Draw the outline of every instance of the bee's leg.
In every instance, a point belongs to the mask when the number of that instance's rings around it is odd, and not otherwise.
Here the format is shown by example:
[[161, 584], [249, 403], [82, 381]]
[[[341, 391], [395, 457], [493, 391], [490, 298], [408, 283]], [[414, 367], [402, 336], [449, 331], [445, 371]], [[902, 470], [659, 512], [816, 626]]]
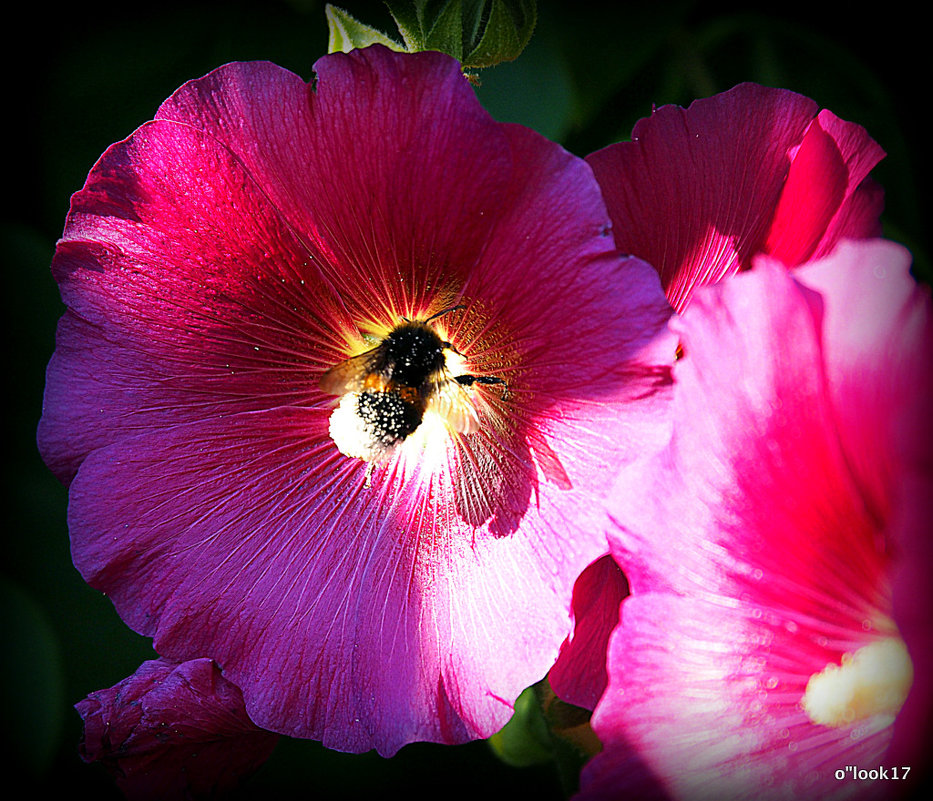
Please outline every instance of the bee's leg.
[[454, 378], [461, 386], [471, 386], [475, 384], [492, 385], [503, 385], [501, 400], [507, 400], [509, 396], [508, 386], [506, 381], [500, 378], [491, 376], [477, 376], [466, 374]]
[[432, 321], [455, 310], [461, 310], [466, 308], [464, 304], [459, 304], [442, 310], [427, 318], [423, 322], [427, 323]]
[[364, 489], [370, 489], [372, 476], [375, 466], [375, 462], [372, 461], [367, 464], [367, 468], [365, 473], [364, 484]]
[[490, 385], [493, 384], [501, 384], [505, 385], [506, 383], [503, 379], [491, 376], [477, 376], [466, 374], [454, 378], [458, 383], [465, 386], [471, 386], [475, 383]]

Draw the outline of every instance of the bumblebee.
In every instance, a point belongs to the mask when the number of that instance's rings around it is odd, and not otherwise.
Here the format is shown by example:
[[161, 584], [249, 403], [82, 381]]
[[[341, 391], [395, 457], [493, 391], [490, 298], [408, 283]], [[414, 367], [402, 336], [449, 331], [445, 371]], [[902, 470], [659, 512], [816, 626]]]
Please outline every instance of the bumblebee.
[[382, 459], [420, 427], [428, 410], [438, 414], [453, 431], [468, 434], [478, 429], [479, 423], [474, 405], [466, 388], [478, 384], [505, 384], [502, 378], [467, 374], [455, 375], [450, 370], [450, 354], [460, 355], [449, 342], [443, 340], [429, 323], [443, 315], [464, 307], [454, 306], [423, 320], [403, 319], [375, 348], [338, 364], [323, 374], [319, 386], [325, 393], [343, 396], [330, 418], [330, 434], [341, 453], [373, 463]]

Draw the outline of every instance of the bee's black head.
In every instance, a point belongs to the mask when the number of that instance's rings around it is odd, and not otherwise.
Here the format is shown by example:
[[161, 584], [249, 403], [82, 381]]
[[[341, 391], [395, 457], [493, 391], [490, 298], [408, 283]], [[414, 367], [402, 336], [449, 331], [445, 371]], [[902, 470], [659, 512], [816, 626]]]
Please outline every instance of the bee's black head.
[[389, 374], [395, 383], [413, 387], [418, 387], [445, 365], [445, 344], [433, 329], [422, 322], [405, 322], [395, 328], [384, 340], [380, 358], [385, 362], [376, 366], [380, 371]]

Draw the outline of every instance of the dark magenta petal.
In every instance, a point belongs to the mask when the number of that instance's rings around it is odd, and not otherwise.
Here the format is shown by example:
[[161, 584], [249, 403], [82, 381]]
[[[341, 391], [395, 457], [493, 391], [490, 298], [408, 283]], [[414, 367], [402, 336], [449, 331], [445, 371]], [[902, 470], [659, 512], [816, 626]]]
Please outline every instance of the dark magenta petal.
[[208, 133], [233, 152], [303, 244], [309, 264], [338, 293], [350, 317], [388, 311], [394, 316], [421, 313], [442, 286], [456, 287], [481, 258], [488, 233], [499, 220], [507, 196], [518, 185], [504, 129], [483, 111], [455, 61], [427, 51], [402, 58], [381, 47], [330, 55], [315, 63], [317, 79], [313, 90], [298, 77], [272, 64], [233, 64], [183, 86], [161, 106], [156, 118], [175, 120]]
[[792, 267], [802, 264], [811, 258], [828, 255], [842, 238], [864, 239], [880, 235], [881, 193], [875, 185], [866, 182], [868, 173], [885, 154], [862, 127], [841, 120], [824, 109], [813, 122], [793, 155], [789, 172], [763, 251]]
[[[40, 442], [45, 459], [70, 486], [69, 521], [74, 561], [88, 581], [112, 597], [121, 616], [170, 658], [212, 657], [241, 689], [251, 718], [266, 729], [319, 740], [337, 749], [391, 753], [412, 740], [455, 742], [490, 735], [506, 722], [517, 694], [547, 673], [570, 630], [570, 591], [581, 570], [606, 550], [599, 506], [610, 472], [669, 437], [670, 368], [676, 344], [665, 324], [671, 312], [654, 270], [640, 259], [617, 256], [603, 199], [586, 163], [526, 128], [496, 123], [482, 109], [454, 60], [436, 53], [401, 55], [376, 47], [322, 59], [314, 88], [271, 64], [231, 64], [181, 88], [146, 125], [103, 155], [74, 201], [53, 267], [68, 307], [48, 375]], [[404, 317], [423, 317], [459, 305], [433, 325], [462, 354], [466, 373], [502, 378], [508, 391], [481, 384], [473, 388], [479, 429], [459, 436], [432, 428], [422, 450], [403, 448], [378, 466], [342, 455], [329, 435], [329, 418], [338, 400], [318, 388], [323, 372], [371, 345]]]
[[606, 654], [609, 638], [618, 623], [620, 603], [628, 594], [628, 582], [611, 556], [606, 555], [587, 567], [576, 581], [573, 593], [574, 632], [562, 645], [558, 659], [548, 676], [550, 684], [556, 694], [564, 701], [590, 710], [594, 709], [606, 686]]
[[85, 761], [102, 763], [113, 775], [126, 797], [135, 801], [222, 797], [233, 790], [270, 757], [279, 736], [257, 728], [247, 717], [239, 689], [225, 679], [209, 659], [199, 659], [179, 664], [160, 659], [143, 663], [135, 674], [109, 689], [95, 692], [76, 705], [85, 725], [80, 754]]
[[620, 250], [641, 257], [656, 267], [671, 303], [678, 312], [686, 308], [695, 287], [716, 282], [750, 266], [752, 256], [768, 250], [792, 267], [812, 256], [826, 255], [842, 237], [859, 238], [878, 236], [881, 199], [878, 188], [865, 182], [868, 172], [884, 154], [861, 127], [843, 121], [826, 111], [818, 113], [814, 102], [796, 93], [746, 83], [713, 97], [695, 101], [688, 109], [665, 105], [635, 125], [631, 141], [614, 144], [587, 157], [602, 188]]
[[871, 179], [870, 172], [885, 156], [883, 149], [873, 141], [864, 128], [856, 124], [842, 120], [824, 108], [810, 126], [818, 126], [832, 137], [838, 148], [847, 171], [847, 181], [844, 199], [828, 225], [824, 235], [809, 258], [816, 259], [828, 256], [843, 239], [866, 239], [879, 237], [883, 234], [880, 218], [884, 203], [883, 189]]
[[[49, 465], [67, 481], [86, 454], [123, 436], [223, 414], [288, 403], [306, 404], [320, 397], [311, 377], [338, 358], [344, 343], [334, 328], [343, 313], [331, 289], [323, 281], [304, 280], [308, 254], [233, 153], [191, 126], [162, 121], [146, 124], [125, 142], [112, 146], [92, 171], [85, 188], [74, 196], [68, 221], [53, 262], [53, 271], [69, 310], [59, 324], [56, 352], [49, 366], [39, 443]], [[108, 212], [112, 204], [120, 207], [120, 214]]]
[[658, 269], [666, 292], [676, 310], [684, 308], [695, 285], [715, 282], [742, 269], [764, 241], [786, 177], [789, 163], [788, 150], [799, 142], [817, 111], [814, 102], [794, 93], [744, 83], [726, 93], [692, 103], [688, 109], [664, 105], [636, 124], [630, 142], [617, 143], [587, 157], [601, 186], [613, 221], [615, 238], [621, 251], [639, 255]]
[[831, 136], [816, 125], [811, 125], [795, 153], [763, 250], [788, 265], [802, 264], [812, 254], [844, 197], [847, 185], [848, 173], [837, 146]]

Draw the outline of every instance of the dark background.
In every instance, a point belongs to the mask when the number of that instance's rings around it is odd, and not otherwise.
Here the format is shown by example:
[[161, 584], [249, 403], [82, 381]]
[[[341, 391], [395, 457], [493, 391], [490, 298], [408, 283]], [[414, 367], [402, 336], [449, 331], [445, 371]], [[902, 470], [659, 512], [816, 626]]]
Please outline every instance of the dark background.
[[[5, 383], [3, 568], [0, 583], [3, 754], [8, 784], [38, 798], [66, 788], [70, 796], [118, 797], [109, 778], [96, 766], [86, 767], [76, 755], [81, 723], [71, 706], [92, 691], [116, 684], [153, 654], [149, 642], [126, 629], [105, 597], [85, 585], [69, 561], [65, 491], [40, 462], [35, 446], [35, 428], [40, 415], [45, 366], [53, 350], [55, 324], [63, 309], [48, 267], [72, 194], [106, 146], [131, 134], [180, 84], [231, 60], [269, 59], [310, 79], [313, 62], [327, 51], [327, 32], [322, 3], [315, 0], [275, 0], [263, 3], [232, 0], [222, 3], [98, 4], [20, 7], [5, 21], [3, 119], [4, 138], [2, 243], [3, 275], [13, 281], [2, 305], [9, 377]], [[632, 124], [655, 104], [683, 104], [748, 80], [800, 91], [844, 118], [863, 124], [889, 155], [873, 174], [886, 188], [885, 232], [913, 249], [917, 276], [929, 280], [929, 151], [930, 50], [920, 21], [900, 3], [884, 3], [867, 13], [815, 3], [752, 6], [720, 3], [584, 3], [541, 2], [538, 31], [519, 61], [482, 72], [478, 96], [497, 119], [527, 123], [581, 156], [630, 134]], [[430, 797], [458, 790], [487, 799], [527, 794], [543, 799], [563, 797], [553, 765], [515, 770], [497, 761], [484, 741], [454, 748], [414, 743], [392, 760], [327, 752], [315, 743], [283, 740], [272, 759], [251, 781], [243, 797], [357, 798], [385, 794], [390, 788]], [[391, 34], [396, 32], [382, 3], [350, 1], [336, 4]]]

